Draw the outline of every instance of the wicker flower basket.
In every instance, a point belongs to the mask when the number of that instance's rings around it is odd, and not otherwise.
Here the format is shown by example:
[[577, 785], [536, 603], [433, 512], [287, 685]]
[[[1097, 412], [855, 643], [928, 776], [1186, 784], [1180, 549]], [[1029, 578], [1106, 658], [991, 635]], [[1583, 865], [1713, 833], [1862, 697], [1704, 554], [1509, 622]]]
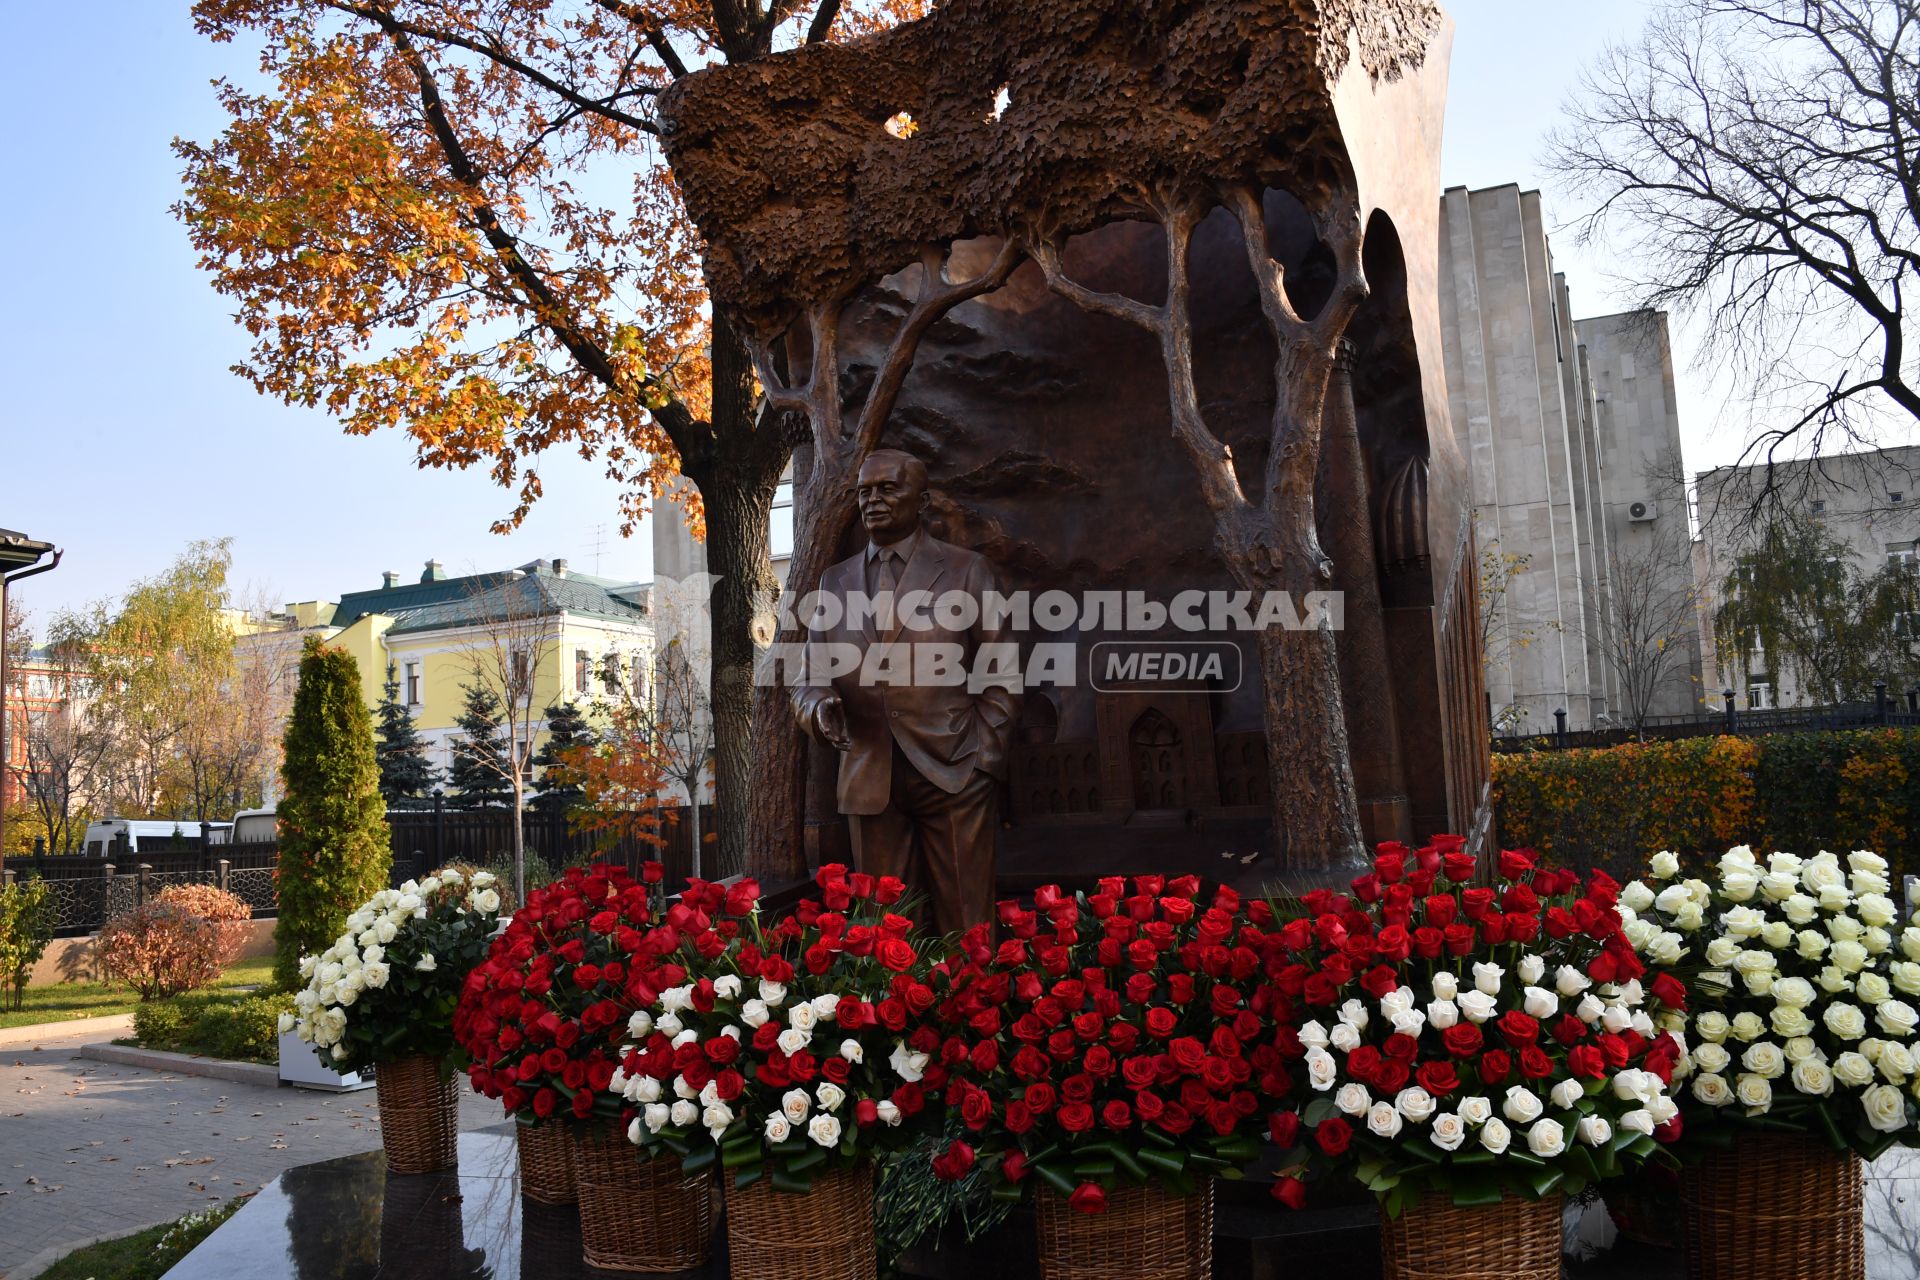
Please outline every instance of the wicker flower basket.
[[1856, 1155], [1840, 1153], [1808, 1136], [1780, 1133], [1741, 1133], [1732, 1149], [1715, 1153], [1683, 1173], [1681, 1191], [1687, 1273], [1696, 1280], [1865, 1280], [1862, 1165]]
[[451, 1073], [442, 1074], [440, 1060], [423, 1055], [413, 1055], [379, 1063], [375, 1070], [376, 1096], [388, 1172], [396, 1174], [424, 1174], [449, 1169], [457, 1163], [459, 1078]]
[[1529, 1201], [1508, 1193], [1497, 1205], [1457, 1206], [1443, 1194], [1430, 1194], [1394, 1219], [1381, 1212], [1382, 1280], [1560, 1280], [1562, 1249], [1562, 1197], [1555, 1195]]
[[549, 1205], [569, 1205], [577, 1202], [572, 1142], [564, 1126], [558, 1122], [538, 1125], [516, 1124], [515, 1129], [520, 1185], [523, 1196], [538, 1203]]
[[710, 1257], [713, 1222], [712, 1176], [708, 1173], [685, 1175], [676, 1159], [647, 1160], [615, 1128], [591, 1124], [572, 1130], [574, 1173], [578, 1199], [583, 1256], [588, 1265], [605, 1270], [667, 1274], [705, 1267]]
[[1156, 1186], [1123, 1186], [1108, 1193], [1106, 1211], [1096, 1214], [1083, 1213], [1046, 1188], [1039, 1188], [1035, 1198], [1040, 1280], [1211, 1280], [1215, 1186], [1207, 1178], [1193, 1195], [1171, 1195]]
[[866, 1163], [816, 1176], [808, 1194], [777, 1192], [763, 1176], [743, 1189], [729, 1184], [726, 1193], [726, 1227], [732, 1280], [873, 1280], [877, 1273], [873, 1171]]

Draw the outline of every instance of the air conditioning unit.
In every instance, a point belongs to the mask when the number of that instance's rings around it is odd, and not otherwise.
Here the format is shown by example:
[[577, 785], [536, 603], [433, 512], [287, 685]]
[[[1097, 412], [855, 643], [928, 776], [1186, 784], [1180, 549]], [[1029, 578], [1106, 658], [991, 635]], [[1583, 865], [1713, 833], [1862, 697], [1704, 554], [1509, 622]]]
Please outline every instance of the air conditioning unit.
[[1630, 522], [1651, 522], [1656, 518], [1657, 512], [1653, 504], [1642, 501], [1637, 501], [1630, 504], [1628, 510], [1628, 514]]

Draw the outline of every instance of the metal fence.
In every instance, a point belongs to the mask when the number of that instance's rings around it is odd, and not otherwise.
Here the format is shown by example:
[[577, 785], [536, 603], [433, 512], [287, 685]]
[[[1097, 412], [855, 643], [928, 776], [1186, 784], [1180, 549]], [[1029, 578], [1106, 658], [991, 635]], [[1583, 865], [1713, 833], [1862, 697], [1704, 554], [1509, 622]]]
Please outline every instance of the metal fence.
[[1652, 717], [1638, 730], [1627, 726], [1575, 731], [1565, 729], [1565, 710], [1555, 711], [1557, 730], [1539, 734], [1494, 734], [1491, 745], [1494, 753], [1614, 746], [1637, 741], [1656, 741], [1720, 735], [1753, 736], [1776, 733], [1833, 731], [1888, 727], [1920, 727], [1920, 691], [1911, 691], [1899, 700], [1888, 696], [1884, 685], [1877, 685], [1875, 700], [1819, 706], [1757, 710], [1738, 708], [1734, 694], [1727, 692], [1725, 710], [1682, 716]]
[[[56, 937], [80, 936], [97, 931], [107, 920], [132, 909], [174, 884], [212, 884], [235, 894], [249, 904], [256, 919], [277, 917], [278, 842], [267, 841], [116, 855], [120, 860], [73, 854], [16, 856], [5, 861], [5, 881], [33, 878], [45, 881], [52, 892]], [[456, 810], [441, 808], [389, 815], [393, 856], [391, 883], [397, 886], [452, 861], [496, 866], [510, 861], [513, 846], [511, 810]], [[670, 887], [683, 886], [692, 864], [689, 815], [684, 807], [667, 810], [660, 843], [629, 836], [600, 849], [593, 837], [569, 830], [564, 814], [529, 812], [522, 830], [525, 850], [555, 867], [610, 860], [636, 871], [641, 861], [663, 861]], [[713, 809], [703, 805], [702, 832], [713, 831]]]

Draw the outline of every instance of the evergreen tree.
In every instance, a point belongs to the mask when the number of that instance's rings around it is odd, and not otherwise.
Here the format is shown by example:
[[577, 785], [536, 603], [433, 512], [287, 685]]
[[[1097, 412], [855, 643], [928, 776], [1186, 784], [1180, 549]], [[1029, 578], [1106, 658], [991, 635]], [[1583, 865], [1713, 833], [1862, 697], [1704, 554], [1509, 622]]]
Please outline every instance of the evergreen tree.
[[501, 734], [502, 718], [498, 699], [488, 690], [470, 684], [463, 686], [465, 702], [462, 714], [455, 722], [459, 730], [452, 743], [452, 762], [448, 772], [449, 789], [462, 805], [469, 807], [504, 805], [511, 801], [510, 763], [503, 749]]
[[321, 951], [342, 933], [347, 915], [389, 882], [391, 849], [371, 726], [356, 661], [350, 654], [308, 638], [300, 666], [299, 683], [284, 738], [283, 793], [277, 808], [280, 832], [275, 980], [287, 990], [299, 986], [299, 957]]
[[[539, 768], [539, 792], [532, 802], [532, 807], [543, 812], [566, 812], [579, 802], [584, 793], [577, 776], [571, 775], [563, 763], [573, 749], [592, 746], [597, 737], [577, 704], [571, 700], [545, 708], [548, 735], [531, 762]], [[554, 773], [556, 764], [562, 765], [559, 776]]]
[[427, 758], [426, 746], [417, 733], [412, 715], [399, 700], [399, 686], [394, 665], [389, 662], [381, 701], [376, 712], [378, 737], [375, 748], [380, 777], [380, 790], [389, 809], [408, 807], [409, 802], [425, 801], [439, 781], [438, 771]]

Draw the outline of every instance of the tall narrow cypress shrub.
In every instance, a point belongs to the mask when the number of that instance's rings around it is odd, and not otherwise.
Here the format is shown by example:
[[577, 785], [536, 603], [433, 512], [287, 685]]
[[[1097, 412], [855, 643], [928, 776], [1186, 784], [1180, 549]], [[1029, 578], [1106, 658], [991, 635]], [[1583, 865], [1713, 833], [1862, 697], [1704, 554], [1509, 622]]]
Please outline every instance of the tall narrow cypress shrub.
[[289, 990], [299, 985], [298, 964], [301, 955], [320, 952], [340, 936], [348, 913], [389, 882], [391, 851], [370, 716], [363, 700], [357, 664], [352, 655], [308, 638], [301, 662], [298, 687], [284, 740], [284, 794], [277, 807], [280, 835], [277, 881], [279, 917], [276, 929], [275, 980]]

